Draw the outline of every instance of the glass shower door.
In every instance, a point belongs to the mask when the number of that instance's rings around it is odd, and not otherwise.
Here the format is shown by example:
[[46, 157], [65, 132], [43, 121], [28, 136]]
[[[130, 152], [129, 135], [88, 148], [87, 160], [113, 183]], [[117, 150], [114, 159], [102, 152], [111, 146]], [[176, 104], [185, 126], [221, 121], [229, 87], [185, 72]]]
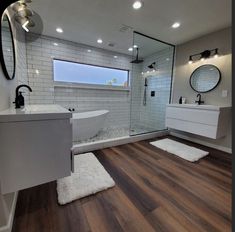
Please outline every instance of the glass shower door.
[[135, 135], [158, 131], [166, 129], [165, 120], [166, 104], [170, 103], [173, 68], [174, 52], [175, 46], [157, 40], [136, 32], [134, 32], [134, 41], [133, 45], [134, 49], [134, 55], [132, 63], [131, 84], [131, 101], [130, 124], [130, 135]]

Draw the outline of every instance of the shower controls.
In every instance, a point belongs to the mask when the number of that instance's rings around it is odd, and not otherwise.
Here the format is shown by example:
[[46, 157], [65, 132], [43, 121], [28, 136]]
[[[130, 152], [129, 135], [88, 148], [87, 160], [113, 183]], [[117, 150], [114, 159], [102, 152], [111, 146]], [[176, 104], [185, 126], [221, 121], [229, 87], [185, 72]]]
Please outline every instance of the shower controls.
[[155, 97], [155, 91], [151, 91], [151, 97]]

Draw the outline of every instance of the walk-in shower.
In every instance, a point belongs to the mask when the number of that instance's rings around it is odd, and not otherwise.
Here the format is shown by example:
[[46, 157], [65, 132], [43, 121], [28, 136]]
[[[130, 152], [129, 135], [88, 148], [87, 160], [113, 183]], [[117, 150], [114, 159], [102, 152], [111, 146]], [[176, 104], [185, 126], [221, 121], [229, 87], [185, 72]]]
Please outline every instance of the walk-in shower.
[[138, 46], [138, 59], [143, 60], [141, 63], [137, 63], [133, 62], [131, 76], [131, 100], [130, 123], [130, 135], [135, 135], [157, 131], [166, 129], [165, 124], [165, 115], [166, 105], [170, 100], [173, 69], [174, 53], [175, 48], [173, 45], [160, 41], [137, 32], [134, 32], [133, 43]]
[[[82, 89], [66, 90], [66, 95], [69, 90], [71, 97], [75, 96], [74, 101], [79, 102], [79, 106], [70, 104], [69, 106], [76, 109], [76, 113], [83, 113], [89, 111], [108, 110], [109, 112], [102, 128], [95, 136], [85, 139], [78, 138], [74, 140], [74, 144], [79, 144], [100, 143], [111, 140], [133, 139], [134, 135], [146, 134], [150, 136], [150, 132], [157, 132], [166, 129], [165, 124], [165, 116], [166, 104], [170, 101], [172, 77], [172, 72], [174, 56], [174, 46], [166, 43], [135, 32], [133, 35], [133, 45], [132, 43], [133, 52], [132, 56], [128, 54], [119, 55], [118, 58], [114, 59], [112, 65], [120, 66], [125, 69], [128, 76], [126, 84], [117, 88], [114, 86], [103, 86], [103, 89], [93, 90]], [[59, 100], [64, 99], [65, 92], [60, 93], [61, 89], [57, 88], [56, 93]], [[91, 123], [86, 124], [82, 123], [84, 130], [94, 129], [88, 127], [93, 127]], [[83, 103], [81, 97], [86, 96]], [[112, 74], [110, 78], [112, 79], [116, 76]]]

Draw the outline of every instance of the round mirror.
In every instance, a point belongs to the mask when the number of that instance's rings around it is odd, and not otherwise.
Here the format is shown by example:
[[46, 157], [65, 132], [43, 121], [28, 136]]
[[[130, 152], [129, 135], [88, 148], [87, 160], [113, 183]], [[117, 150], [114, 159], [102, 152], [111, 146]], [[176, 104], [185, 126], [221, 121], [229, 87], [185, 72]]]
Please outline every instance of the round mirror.
[[6, 77], [6, 78], [11, 80], [14, 78], [15, 74], [15, 52], [13, 36], [11, 26], [10, 21], [7, 15], [5, 14], [3, 14], [1, 22], [1, 36], [0, 43], [2, 52], [0, 54], [0, 58], [2, 66], [3, 71]]
[[191, 75], [190, 80], [190, 84], [191, 88], [197, 92], [204, 93], [212, 90], [219, 84], [221, 77], [221, 73], [219, 69], [216, 66], [208, 64], [209, 65], [203, 65], [197, 68]]

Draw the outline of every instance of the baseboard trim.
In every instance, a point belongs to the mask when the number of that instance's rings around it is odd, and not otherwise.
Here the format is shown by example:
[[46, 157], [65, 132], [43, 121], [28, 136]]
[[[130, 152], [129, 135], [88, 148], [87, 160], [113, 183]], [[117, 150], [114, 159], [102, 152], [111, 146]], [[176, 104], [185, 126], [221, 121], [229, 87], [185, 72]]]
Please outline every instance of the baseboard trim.
[[217, 149], [218, 150], [228, 153], [232, 154], [232, 150], [233, 149], [229, 148], [222, 146], [217, 145], [202, 141], [202, 140], [194, 138], [174, 132], [170, 131], [170, 135], [180, 138], [193, 142], [206, 146]]
[[9, 217], [8, 222], [5, 226], [0, 227], [0, 232], [11, 232], [12, 230], [12, 229], [14, 218], [16, 206], [18, 196], [18, 192], [16, 192], [15, 191], [14, 196], [11, 209]]
[[169, 133], [168, 129], [163, 131], [156, 132], [144, 134], [143, 135], [129, 136], [121, 137], [113, 139], [103, 140], [100, 141], [83, 144], [77, 144], [73, 146], [72, 151], [74, 155], [81, 153], [88, 152], [96, 150], [110, 147], [115, 146], [131, 143], [139, 141], [153, 138], [168, 135]]

